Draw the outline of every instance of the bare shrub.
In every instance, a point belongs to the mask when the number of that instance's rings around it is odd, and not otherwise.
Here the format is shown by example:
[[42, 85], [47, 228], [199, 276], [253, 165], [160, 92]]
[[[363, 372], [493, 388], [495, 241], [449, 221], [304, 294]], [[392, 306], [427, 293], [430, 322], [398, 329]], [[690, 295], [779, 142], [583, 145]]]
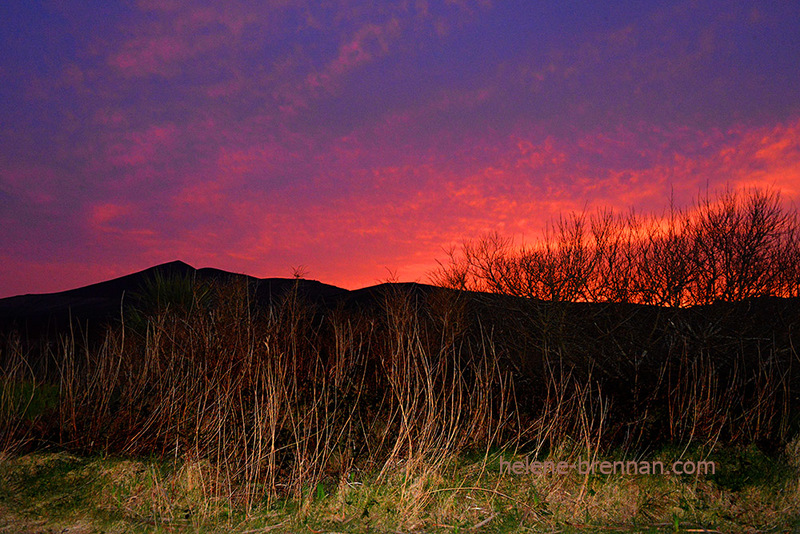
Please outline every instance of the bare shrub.
[[664, 306], [682, 306], [712, 303], [716, 300], [736, 301], [763, 296], [795, 296], [797, 291], [800, 228], [796, 211], [787, 208], [777, 192], [754, 189], [747, 192], [726, 191], [715, 198], [701, 198], [691, 209], [679, 210], [671, 202], [668, 212], [659, 216], [619, 216], [606, 209], [588, 218], [585, 213], [561, 217], [532, 244], [515, 245], [512, 238], [491, 234], [464, 242], [459, 249], [451, 249], [445, 262], [430, 275], [433, 282], [444, 287], [505, 294], [552, 301], [631, 302]]

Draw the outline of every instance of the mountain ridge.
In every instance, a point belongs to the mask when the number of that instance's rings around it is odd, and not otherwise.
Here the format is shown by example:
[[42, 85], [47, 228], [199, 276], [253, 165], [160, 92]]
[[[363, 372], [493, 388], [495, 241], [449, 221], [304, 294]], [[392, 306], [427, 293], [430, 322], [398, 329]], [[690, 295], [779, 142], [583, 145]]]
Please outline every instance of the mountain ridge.
[[106, 319], [119, 315], [126, 296], [134, 294], [142, 289], [147, 281], [159, 275], [186, 277], [191, 276], [204, 280], [221, 282], [238, 280], [245, 281], [256, 288], [256, 296], [260, 299], [269, 299], [284, 293], [290, 288], [298, 288], [303, 295], [313, 301], [340, 298], [351, 293], [349, 290], [314, 280], [294, 278], [260, 278], [210, 267], [197, 268], [180, 260], [175, 260], [122, 276], [76, 288], [56, 292], [23, 294], [0, 299], [0, 328], [27, 326], [36, 330], [58, 325], [73, 319], [91, 320]]
[[[59, 292], [17, 295], [0, 299], [0, 331], [18, 330], [21, 334], [37, 337], [41, 334], [63, 331], [77, 320], [81, 322], [106, 323], [120, 318], [126, 305], [158, 275], [186, 277], [191, 275], [200, 281], [228, 282], [245, 281], [253, 291], [252, 295], [257, 303], [270, 303], [291, 291], [296, 291], [306, 302], [330, 309], [340, 306], [351, 308], [381, 306], [384, 299], [396, 290], [406, 290], [407, 294], [425, 298], [438, 291], [465, 296], [466, 300], [498, 316], [518, 313], [529, 314], [533, 308], [551, 313], [554, 306], [576, 319], [585, 314], [603, 313], [622, 314], [634, 310], [647, 314], [658, 311], [659, 307], [633, 303], [583, 302], [567, 302], [555, 303], [505, 295], [453, 290], [415, 282], [383, 283], [354, 290], [350, 290], [318, 281], [299, 278], [260, 278], [210, 267], [196, 268], [179, 259], [105, 281]], [[683, 317], [728, 314], [734, 311], [739, 314], [758, 314], [764, 316], [781, 316], [788, 309], [800, 309], [800, 298], [759, 297], [740, 302], [720, 302], [712, 304], [671, 310], [669, 314], [677, 314]]]

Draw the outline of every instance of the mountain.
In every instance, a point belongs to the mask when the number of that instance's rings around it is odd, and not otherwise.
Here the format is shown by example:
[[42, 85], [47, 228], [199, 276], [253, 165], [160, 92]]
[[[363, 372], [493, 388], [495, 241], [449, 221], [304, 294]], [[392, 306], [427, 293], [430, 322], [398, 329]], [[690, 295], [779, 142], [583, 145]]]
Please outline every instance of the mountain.
[[99, 283], [71, 290], [46, 294], [29, 294], [0, 299], [0, 329], [16, 328], [29, 333], [37, 333], [43, 330], [57, 330], [69, 324], [70, 320], [89, 321], [106, 321], [118, 318], [124, 306], [151, 281], [159, 276], [167, 278], [194, 278], [197, 282], [210, 281], [222, 282], [245, 281], [255, 288], [256, 299], [266, 301], [278, 297], [295, 288], [305, 298], [313, 302], [335, 301], [351, 294], [348, 290], [316, 281], [300, 279], [272, 278], [262, 279], [212, 268], [197, 269], [181, 261], [174, 261], [146, 269], [142, 271]]

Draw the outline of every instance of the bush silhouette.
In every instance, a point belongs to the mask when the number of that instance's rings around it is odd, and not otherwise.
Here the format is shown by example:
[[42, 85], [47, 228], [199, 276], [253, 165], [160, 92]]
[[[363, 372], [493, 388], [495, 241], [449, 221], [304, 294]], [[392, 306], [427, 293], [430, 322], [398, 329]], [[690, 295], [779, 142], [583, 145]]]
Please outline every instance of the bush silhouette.
[[797, 297], [800, 280], [800, 227], [796, 210], [787, 208], [777, 191], [754, 189], [746, 192], [727, 191], [714, 198], [706, 196], [687, 209], [676, 209], [672, 204], [667, 212], [659, 216], [620, 215], [607, 210], [589, 216], [585, 213], [571, 214], [552, 223], [535, 243], [515, 246], [513, 239], [495, 233], [466, 241], [448, 252], [448, 260], [430, 275], [435, 284], [449, 288], [505, 294], [557, 302], [612, 302], [648, 304], [673, 307], [709, 304], [719, 300], [730, 302], [765, 296]]

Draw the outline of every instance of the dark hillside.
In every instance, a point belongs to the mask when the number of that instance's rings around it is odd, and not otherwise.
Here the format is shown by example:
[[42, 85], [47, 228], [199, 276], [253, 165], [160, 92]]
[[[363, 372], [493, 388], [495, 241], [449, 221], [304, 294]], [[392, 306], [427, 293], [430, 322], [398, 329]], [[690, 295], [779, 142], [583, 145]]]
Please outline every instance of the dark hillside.
[[197, 269], [181, 261], [174, 261], [149, 268], [145, 270], [103, 282], [67, 291], [47, 294], [29, 294], [0, 299], [0, 330], [15, 329], [33, 338], [60, 333], [68, 328], [70, 320], [79, 324], [92, 323], [98, 326], [118, 320], [122, 309], [136, 303], [136, 295], [141, 293], [148, 283], [159, 276], [165, 279], [189, 279], [194, 283], [200, 284], [212, 282], [219, 283], [245, 282], [252, 287], [258, 301], [268, 302], [297, 287], [299, 293], [313, 303], [345, 295], [347, 290], [315, 281], [277, 278], [262, 279], [212, 268]]

